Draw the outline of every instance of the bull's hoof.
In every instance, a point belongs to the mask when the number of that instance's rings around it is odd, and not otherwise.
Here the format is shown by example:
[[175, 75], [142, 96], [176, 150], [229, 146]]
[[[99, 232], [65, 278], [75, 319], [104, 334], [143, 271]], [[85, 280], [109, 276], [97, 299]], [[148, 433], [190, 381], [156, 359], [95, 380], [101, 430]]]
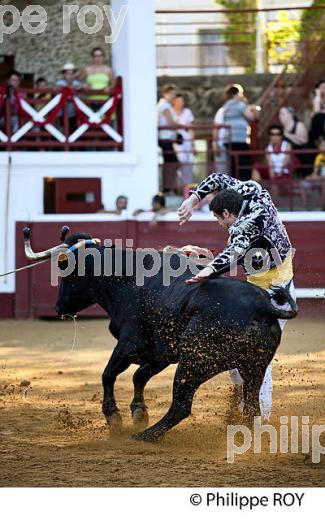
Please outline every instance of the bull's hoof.
[[162, 439], [163, 436], [156, 433], [157, 434], [152, 433], [148, 433], [145, 431], [143, 432], [142, 432], [134, 434], [130, 437], [132, 441], [133, 440], [143, 442], [157, 443], [158, 442]]
[[147, 427], [149, 421], [149, 417], [148, 413], [146, 409], [142, 407], [139, 407], [132, 411], [132, 417], [133, 423], [136, 428], [141, 428], [143, 429]]
[[245, 413], [244, 411], [243, 416], [243, 425], [250, 429], [251, 430], [253, 430], [254, 426], [254, 421], [255, 417], [258, 417], [258, 412]]
[[116, 435], [120, 433], [122, 429], [122, 418], [120, 414], [121, 413], [115, 412], [114, 413], [108, 416], [106, 416], [106, 420], [109, 427], [110, 432], [112, 435]]

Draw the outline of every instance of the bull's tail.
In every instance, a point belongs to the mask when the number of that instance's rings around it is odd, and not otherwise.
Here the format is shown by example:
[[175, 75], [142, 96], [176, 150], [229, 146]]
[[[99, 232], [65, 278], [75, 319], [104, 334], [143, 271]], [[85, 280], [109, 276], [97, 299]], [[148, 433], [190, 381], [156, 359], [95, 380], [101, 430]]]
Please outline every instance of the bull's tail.
[[[283, 319], [287, 320], [292, 319], [296, 317], [298, 313], [298, 305], [292, 297], [289, 289], [291, 281], [284, 287], [282, 286], [272, 287], [272, 292], [270, 296], [270, 302], [271, 312], [272, 316], [278, 319]], [[279, 308], [272, 304], [271, 300], [275, 300], [278, 305], [290, 304], [290, 309], [285, 310]]]

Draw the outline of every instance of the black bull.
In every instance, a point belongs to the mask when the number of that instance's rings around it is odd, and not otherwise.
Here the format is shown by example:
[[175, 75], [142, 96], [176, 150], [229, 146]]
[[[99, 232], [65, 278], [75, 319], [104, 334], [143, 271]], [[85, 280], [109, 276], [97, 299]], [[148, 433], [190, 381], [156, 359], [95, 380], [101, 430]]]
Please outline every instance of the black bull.
[[[297, 315], [297, 307], [286, 289], [279, 289], [275, 297], [290, 304], [291, 310], [281, 310], [273, 305], [269, 295], [265, 290], [246, 282], [226, 277], [219, 277], [197, 286], [187, 286], [184, 281], [192, 276], [188, 268], [184, 274], [171, 279], [169, 287], [163, 285], [162, 268], [155, 276], [146, 278], [143, 286], [137, 286], [135, 276], [125, 276], [126, 253], [122, 252], [122, 275], [94, 276], [94, 258], [90, 255], [86, 255], [84, 276], [77, 276], [76, 268], [71, 275], [62, 278], [56, 308], [58, 316], [73, 315], [95, 303], [99, 304], [111, 318], [109, 329], [118, 341], [102, 377], [104, 391], [103, 412], [111, 429], [120, 426], [121, 418], [114, 397], [114, 386], [117, 376], [126, 370], [132, 363], [140, 366], [133, 375], [134, 397], [130, 407], [135, 425], [147, 426], [148, 416], [144, 398], [144, 388], [150, 378], [164, 370], [169, 364], [178, 363], [174, 379], [172, 404], [163, 418], [151, 427], [135, 435], [134, 439], [150, 441], [156, 440], [190, 414], [194, 394], [200, 385], [218, 373], [235, 368], [239, 370], [244, 382], [244, 418], [248, 419], [260, 414], [259, 401], [259, 392], [266, 369], [273, 357], [280, 342], [281, 334], [278, 319], [291, 319]], [[173, 268], [177, 269], [180, 257], [174, 253], [168, 260]], [[70, 246], [86, 235], [75, 235], [65, 242]], [[149, 270], [150, 256], [144, 259], [144, 266]], [[98, 247], [102, 258], [104, 248]], [[132, 257], [135, 264], [136, 258], [135, 252]]]

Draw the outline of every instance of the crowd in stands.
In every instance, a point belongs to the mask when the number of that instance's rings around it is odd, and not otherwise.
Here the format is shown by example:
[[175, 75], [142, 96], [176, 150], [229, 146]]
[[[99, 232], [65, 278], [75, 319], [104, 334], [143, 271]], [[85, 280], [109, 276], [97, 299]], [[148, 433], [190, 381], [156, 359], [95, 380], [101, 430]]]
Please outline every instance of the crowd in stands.
[[[105, 54], [102, 48], [96, 47], [91, 52], [91, 63], [81, 70], [77, 70], [76, 66], [71, 62], [65, 64], [62, 68], [56, 81], [51, 85], [46, 78], [41, 77], [36, 80], [34, 87], [38, 89], [59, 88], [68, 87], [78, 90], [87, 90], [100, 91], [100, 93], [91, 93], [86, 96], [87, 102], [93, 111], [98, 111], [104, 101], [108, 99], [108, 94], [114, 82], [113, 74], [111, 69], [105, 62]], [[20, 72], [13, 70], [7, 74], [7, 83], [6, 96], [9, 100], [10, 106], [11, 132], [15, 133], [19, 127], [19, 119], [18, 108], [13, 95], [14, 90], [21, 87], [23, 77]], [[72, 102], [68, 102], [69, 133], [72, 133], [77, 128], [77, 116], [75, 107]], [[34, 104], [34, 108], [38, 111], [47, 104], [51, 97], [51, 92], [39, 92], [34, 95], [37, 100]], [[5, 124], [5, 103], [0, 109], [0, 129], [4, 130]], [[20, 96], [25, 97], [24, 93], [20, 93]]]
[[[212, 138], [212, 149], [214, 156], [215, 170], [225, 173], [235, 174], [243, 181], [251, 179], [267, 184], [275, 197], [280, 184], [293, 178], [306, 179], [299, 184], [303, 203], [307, 207], [308, 195], [314, 189], [321, 191], [323, 208], [325, 209], [324, 196], [325, 173], [322, 161], [325, 130], [325, 80], [320, 80], [316, 86], [312, 102], [312, 110], [309, 125], [300, 120], [291, 106], [282, 106], [279, 110], [276, 123], [268, 127], [268, 143], [262, 154], [250, 154], [250, 135], [252, 122], [259, 120], [260, 107], [249, 104], [241, 84], [232, 84], [225, 88], [225, 102], [216, 112], [213, 123]], [[193, 124], [195, 119], [193, 113], [186, 105], [184, 95], [177, 92], [175, 85], [165, 85], [162, 90], [162, 94], [157, 106], [159, 146], [163, 157], [161, 186], [164, 193], [172, 193], [193, 182], [193, 165], [196, 152]], [[322, 151], [317, 156], [317, 150]], [[231, 152], [240, 152], [235, 155]]]

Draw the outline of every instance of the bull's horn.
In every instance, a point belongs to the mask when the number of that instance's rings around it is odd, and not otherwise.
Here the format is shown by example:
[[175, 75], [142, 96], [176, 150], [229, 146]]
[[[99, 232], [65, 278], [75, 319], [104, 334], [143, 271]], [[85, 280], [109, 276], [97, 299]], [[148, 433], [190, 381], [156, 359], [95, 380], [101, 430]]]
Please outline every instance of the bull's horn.
[[23, 229], [24, 239], [25, 254], [28, 259], [34, 261], [38, 261], [50, 258], [53, 254], [65, 251], [69, 248], [66, 244], [61, 244], [50, 249], [41, 252], [35, 253], [32, 249], [30, 242], [30, 235], [31, 233], [30, 228], [27, 227]]
[[68, 226], [63, 226], [61, 232], [60, 238], [61, 242], [64, 242], [67, 234], [69, 233], [70, 229]]

